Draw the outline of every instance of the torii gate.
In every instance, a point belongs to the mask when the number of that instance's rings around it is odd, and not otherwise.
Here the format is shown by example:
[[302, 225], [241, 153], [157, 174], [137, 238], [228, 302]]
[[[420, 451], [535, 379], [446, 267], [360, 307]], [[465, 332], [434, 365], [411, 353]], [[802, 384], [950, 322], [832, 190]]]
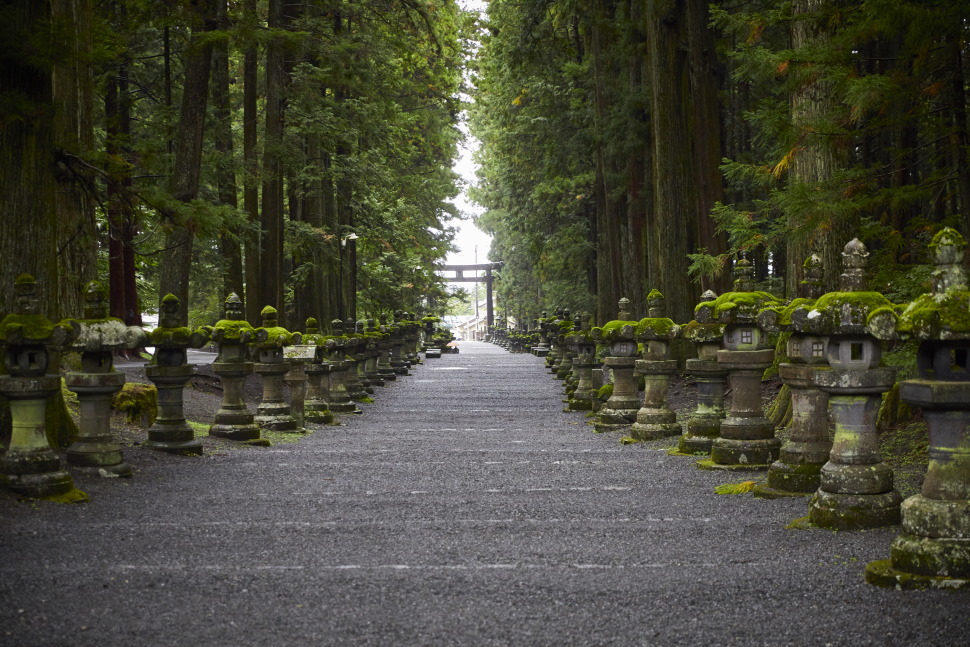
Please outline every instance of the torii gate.
[[[492, 271], [501, 269], [503, 262], [494, 262], [494, 263], [463, 265], [446, 265], [441, 268], [441, 272], [456, 272], [455, 277], [442, 277], [447, 282], [474, 282], [478, 283], [482, 282], [486, 282], [486, 313], [487, 325], [491, 327], [494, 323], [492, 297], [493, 279]], [[463, 276], [463, 272], [474, 272], [476, 276]], [[485, 271], [485, 276], [478, 276], [479, 271]]]

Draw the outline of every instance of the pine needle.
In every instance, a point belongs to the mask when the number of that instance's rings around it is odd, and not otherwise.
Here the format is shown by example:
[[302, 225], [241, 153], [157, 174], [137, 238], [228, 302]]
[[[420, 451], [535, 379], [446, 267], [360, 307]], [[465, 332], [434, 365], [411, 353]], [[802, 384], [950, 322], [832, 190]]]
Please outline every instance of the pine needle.
[[714, 492], [717, 494], [741, 494], [750, 492], [757, 483], [754, 481], [746, 481], [739, 483], [721, 485], [714, 488]]

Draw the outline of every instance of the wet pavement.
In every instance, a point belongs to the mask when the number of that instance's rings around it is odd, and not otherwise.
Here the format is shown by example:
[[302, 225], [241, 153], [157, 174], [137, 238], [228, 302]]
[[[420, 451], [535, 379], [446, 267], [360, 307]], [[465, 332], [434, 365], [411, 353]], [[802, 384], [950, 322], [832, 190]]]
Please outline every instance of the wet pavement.
[[[747, 477], [696, 470], [691, 458], [667, 456], [672, 440], [622, 447], [617, 435], [595, 435], [582, 413], [562, 413], [561, 384], [544, 371], [543, 360], [482, 343], [460, 342], [461, 353], [428, 361], [411, 375], [379, 390], [363, 416], [348, 416], [341, 427], [322, 427], [295, 444], [233, 449], [197, 458], [175, 457], [144, 463], [131, 480], [76, 478], [93, 499], [81, 506], [18, 502], [10, 495], [0, 499], [0, 645], [577, 645], [965, 645], [970, 638], [970, 592], [887, 592], [863, 581], [865, 562], [887, 558], [896, 529], [860, 532], [785, 529], [787, 523], [807, 513], [807, 500], [764, 500], [712, 493], [715, 486]], [[132, 464], [146, 448], [127, 448]]]

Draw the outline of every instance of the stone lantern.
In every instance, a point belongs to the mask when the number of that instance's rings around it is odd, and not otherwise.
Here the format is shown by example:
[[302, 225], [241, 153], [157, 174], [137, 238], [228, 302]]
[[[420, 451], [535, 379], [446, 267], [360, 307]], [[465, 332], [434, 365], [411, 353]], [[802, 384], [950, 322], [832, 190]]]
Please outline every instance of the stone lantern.
[[262, 324], [260, 330], [265, 332], [266, 338], [253, 344], [258, 356], [254, 371], [262, 377], [262, 398], [255, 415], [255, 421], [261, 428], [281, 432], [304, 433], [304, 429], [299, 427], [283, 394], [283, 378], [289, 369], [285, 356], [285, 347], [302, 342], [302, 335], [298, 332], [293, 333], [278, 325], [277, 310], [271, 306], [265, 306], [261, 312]]
[[799, 315], [797, 325], [793, 324], [792, 315], [797, 308], [811, 309], [822, 294], [823, 267], [820, 257], [813, 255], [803, 263], [805, 279], [802, 283], [802, 296], [783, 308], [770, 308], [760, 312], [758, 320], [764, 330], [791, 333], [786, 344], [786, 354], [790, 361], [779, 364], [779, 374], [783, 382], [790, 389], [792, 417], [788, 440], [780, 449], [779, 458], [768, 468], [767, 483], [755, 487], [755, 496], [766, 498], [811, 495], [819, 489], [821, 469], [828, 459], [832, 445], [829, 433], [828, 394], [817, 387], [814, 380], [815, 372], [826, 365], [827, 335], [814, 333], [801, 324], [808, 320]]
[[405, 376], [409, 375], [409, 362], [405, 352], [406, 340], [406, 325], [404, 321], [403, 311], [395, 311], [394, 316], [394, 323], [388, 327], [391, 334], [391, 345], [390, 364], [393, 370], [396, 375]]
[[79, 320], [80, 334], [67, 349], [81, 353], [81, 371], [71, 371], [64, 377], [67, 388], [78, 395], [80, 410], [79, 437], [67, 450], [67, 463], [74, 468], [97, 475], [101, 470], [122, 477], [130, 477], [133, 471], [124, 461], [121, 447], [113, 439], [110, 427], [112, 396], [124, 386], [125, 376], [113, 369], [113, 351], [146, 346], [147, 335], [142, 328], [127, 326], [119, 319], [109, 317], [106, 292], [98, 281], [88, 283], [85, 293], [84, 318]]
[[12, 423], [12, 435], [8, 451], [0, 457], [0, 473], [6, 485], [16, 492], [27, 497], [42, 498], [70, 496], [77, 501], [87, 500], [87, 496], [76, 490], [70, 474], [61, 468], [60, 460], [49, 444], [46, 431], [46, 402], [60, 389], [60, 376], [48, 373], [51, 351], [59, 350], [78, 335], [79, 327], [68, 321], [53, 323], [40, 312], [34, 277], [23, 273], [16, 279], [15, 288], [18, 313], [6, 315], [0, 324], [0, 345], [4, 346], [7, 375], [0, 376], [0, 393], [9, 400]]
[[332, 336], [326, 340], [327, 346], [330, 353], [328, 359], [331, 367], [330, 378], [330, 396], [329, 407], [332, 412], [339, 414], [351, 413], [358, 414], [363, 413], [352, 400], [347, 388], [351, 364], [347, 359], [345, 355], [348, 339], [343, 333], [343, 321], [336, 319], [331, 322]]
[[[422, 318], [421, 322], [424, 328], [423, 333], [424, 339], [425, 359], [436, 358], [440, 358], [443, 350], [433, 342], [434, 330], [434, 326], [440, 319], [430, 316]], [[497, 337], [493, 329], [491, 343], [497, 343]]]
[[409, 368], [414, 368], [421, 363], [417, 345], [419, 340], [418, 323], [413, 320], [413, 314], [404, 311], [398, 324], [402, 326], [404, 343], [403, 350], [403, 356], [407, 362]]
[[569, 310], [564, 311], [565, 318], [558, 323], [558, 328], [555, 333], [556, 343], [560, 350], [559, 357], [559, 362], [556, 366], [555, 379], [560, 380], [567, 380], [573, 368], [573, 360], [576, 356], [575, 352], [566, 341], [566, 336], [575, 328], [575, 322], [568, 318]]
[[965, 241], [956, 230], [945, 228], [931, 242], [936, 268], [933, 273], [933, 292], [916, 298], [897, 319], [891, 311], [876, 312], [869, 321], [874, 333], [884, 339], [899, 335], [919, 340], [917, 359], [919, 378], [901, 382], [900, 397], [904, 402], [921, 408], [929, 433], [929, 464], [920, 493], [905, 500], [901, 507], [901, 534], [892, 541], [889, 560], [872, 561], [866, 568], [866, 581], [882, 586], [910, 589], [937, 588], [952, 589], [970, 587], [970, 290], [963, 264]]
[[[597, 433], [616, 431], [628, 432], [635, 421], [640, 407], [636, 381], [633, 373], [635, 368], [638, 345], [635, 338], [638, 321], [618, 319], [608, 323], [601, 328], [595, 328], [591, 331], [593, 341], [602, 341], [609, 344], [610, 355], [604, 359], [604, 366], [613, 372], [613, 393], [595, 417], [594, 428]], [[620, 314], [629, 317], [628, 299], [624, 298], [619, 301]]]
[[[823, 294], [812, 306], [800, 306], [792, 312], [792, 329], [804, 334], [829, 338], [824, 352], [828, 366], [818, 366], [811, 375], [814, 384], [829, 395], [829, 408], [835, 431], [831, 452], [820, 473], [820, 484], [809, 505], [809, 519], [812, 524], [829, 529], [846, 530], [880, 527], [898, 523], [900, 496], [893, 488], [893, 472], [881, 459], [876, 436], [875, 421], [881, 402], [881, 394], [892, 388], [896, 368], [880, 367], [881, 347], [868, 326], [869, 315], [878, 310], [892, 309], [892, 305], [880, 293], [866, 291], [865, 269], [868, 251], [857, 238], [844, 247], [840, 291]], [[814, 357], [817, 351], [814, 345], [806, 351]]]
[[636, 361], [636, 372], [644, 377], [644, 400], [631, 427], [631, 434], [635, 440], [645, 441], [681, 434], [681, 426], [676, 420], [676, 415], [667, 404], [667, 392], [670, 378], [677, 370], [677, 361], [670, 358], [670, 343], [679, 335], [680, 327], [664, 315], [663, 295], [656, 288], [647, 295], [648, 316], [639, 322], [636, 329], [636, 340], [643, 345], [642, 359]]
[[575, 327], [572, 333], [566, 336], [565, 342], [571, 346], [575, 356], [573, 360], [574, 372], [576, 376], [576, 384], [569, 398], [565, 411], [588, 411], [592, 409], [593, 391], [592, 369], [599, 365], [596, 356], [596, 346], [589, 329], [589, 316], [585, 315], [581, 320], [580, 325]]
[[767, 292], [753, 291], [753, 268], [749, 260], [741, 258], [737, 261], [734, 270], [734, 291], [722, 294], [713, 301], [699, 303], [695, 310], [695, 320], [702, 324], [717, 323], [724, 325], [723, 342], [724, 348], [717, 351], [717, 363], [727, 371], [732, 393], [730, 411], [720, 426], [720, 436], [712, 441], [711, 458], [698, 464], [701, 468], [728, 470], [764, 470], [777, 458], [780, 442], [774, 435], [774, 425], [765, 417], [761, 397], [761, 383], [764, 372], [773, 363], [774, 351], [768, 344], [767, 334], [757, 326], [756, 314], [764, 308], [779, 305], [779, 301]]
[[548, 332], [547, 321], [548, 317], [547, 312], [543, 311], [539, 319], [535, 322], [539, 335], [539, 341], [536, 347], [532, 349], [534, 355], [544, 358], [548, 357], [550, 350], [550, 346], [548, 338]]
[[349, 363], [346, 384], [347, 391], [351, 398], [358, 402], [369, 402], [367, 387], [371, 387], [371, 394], [373, 390], [369, 383], [365, 386], [361, 379], [368, 355], [367, 340], [362, 334], [356, 332], [355, 323], [351, 320], [345, 320], [344, 325], [345, 336], [348, 340], [345, 348], [346, 358]]
[[194, 365], [187, 364], [187, 349], [203, 347], [209, 340], [209, 334], [202, 328], [193, 330], [180, 324], [180, 300], [170, 293], [162, 299], [159, 326], [149, 333], [149, 345], [156, 347], [153, 356], [145, 368], [146, 377], [157, 386], [159, 411], [154, 424], [148, 431], [148, 440], [141, 446], [171, 453], [198, 455], [203, 453], [202, 444], [184, 418], [183, 401], [184, 386], [194, 374]]
[[[686, 371], [695, 378], [697, 394], [697, 407], [692, 416], [688, 419], [686, 431], [679, 440], [677, 453], [691, 455], [710, 455], [713, 440], [719, 436], [721, 423], [726, 414], [724, 406], [727, 372], [717, 361], [717, 353], [722, 347], [724, 327], [721, 323], [700, 323], [694, 320], [682, 327], [682, 338], [695, 344], [697, 357], [685, 360]], [[712, 290], [706, 290], [701, 297], [700, 303], [710, 303], [718, 297]]]
[[[257, 333], [245, 319], [242, 300], [233, 292], [225, 300], [225, 318], [217, 322], [211, 332], [211, 339], [217, 345], [218, 355], [212, 366], [213, 373], [220, 377], [223, 388], [223, 401], [209, 430], [210, 435], [235, 440], [254, 440], [260, 438], [260, 430], [246, 404], [243, 391], [246, 377], [253, 372], [253, 362], [249, 361], [250, 344], [256, 341]], [[263, 330], [260, 335], [265, 340], [266, 334]]]
[[327, 341], [320, 332], [317, 319], [311, 317], [306, 320], [306, 333], [303, 337], [303, 344], [312, 347], [312, 353], [304, 367], [307, 378], [306, 390], [304, 404], [304, 420], [316, 424], [329, 424], [333, 422], [334, 417], [329, 407], [330, 399], [328, 377], [331, 371], [331, 364], [326, 360], [327, 348]]
[[358, 365], [358, 376], [368, 393], [374, 394], [373, 386], [386, 386], [385, 378], [379, 367], [379, 361], [382, 351], [380, 347], [383, 341], [384, 334], [376, 328], [375, 320], [372, 318], [367, 320], [365, 329], [362, 321], [358, 323], [358, 332], [364, 339], [364, 351], [362, 355], [363, 360]]
[[376, 338], [378, 353], [376, 368], [383, 382], [396, 381], [397, 375], [391, 362], [391, 354], [393, 342], [385, 315], [380, 315], [379, 320], [380, 325], [374, 329], [381, 335]]
[[554, 312], [554, 316], [547, 324], [545, 329], [550, 342], [550, 351], [546, 358], [546, 367], [551, 373], [556, 374], [561, 363], [562, 359], [561, 354], [563, 349], [559, 345], [557, 341], [559, 333], [559, 325], [568, 311], [564, 311], [563, 307], [557, 307]]

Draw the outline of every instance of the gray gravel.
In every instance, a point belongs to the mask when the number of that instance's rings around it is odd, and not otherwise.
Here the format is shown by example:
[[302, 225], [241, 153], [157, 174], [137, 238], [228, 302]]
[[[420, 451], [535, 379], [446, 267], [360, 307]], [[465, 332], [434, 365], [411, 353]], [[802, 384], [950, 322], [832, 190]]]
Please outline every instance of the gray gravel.
[[83, 506], [17, 502], [8, 492], [0, 500], [0, 645], [604, 645], [967, 645], [970, 626], [970, 594], [963, 592], [894, 592], [871, 587], [862, 580], [865, 562], [886, 558], [896, 529], [853, 533], [784, 529], [787, 522], [806, 513], [806, 500], [770, 501], [712, 493], [713, 486], [747, 477], [696, 470], [691, 459], [665, 455], [672, 441], [620, 447], [617, 436], [595, 435], [582, 414], [561, 412], [560, 388], [534, 356], [512, 355], [489, 344], [462, 342], [461, 354], [428, 361], [409, 377], [381, 389], [362, 417], [346, 417], [344, 426], [320, 428], [299, 443], [211, 452], [201, 458], [170, 457], [133, 446], [125, 454], [137, 470], [134, 480], [76, 478], [93, 499]]

